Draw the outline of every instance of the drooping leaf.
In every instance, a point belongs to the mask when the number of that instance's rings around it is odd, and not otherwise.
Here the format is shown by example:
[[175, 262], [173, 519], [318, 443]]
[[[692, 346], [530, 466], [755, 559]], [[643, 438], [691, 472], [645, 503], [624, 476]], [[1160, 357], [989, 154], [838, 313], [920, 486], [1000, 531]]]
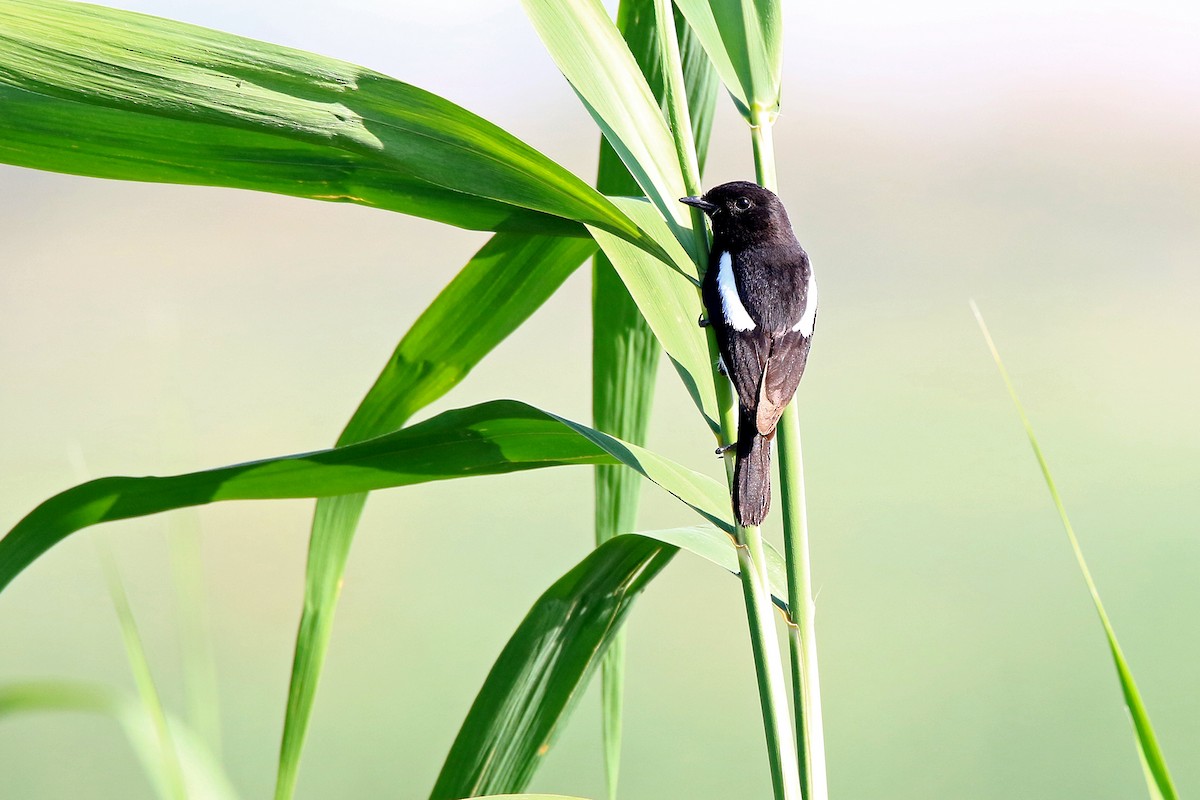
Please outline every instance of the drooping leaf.
[[672, 136], [655, 98], [627, 44], [598, 0], [523, 0], [524, 7], [550, 54], [641, 188], [665, 220], [672, 235], [690, 252], [695, 245], [690, 230], [690, 213], [677, 201], [686, 191]]
[[500, 128], [437, 96], [375, 72], [340, 61], [164, 19], [62, 0], [0, 0], [0, 163], [107, 178], [248, 188], [318, 199], [348, 201], [416, 215], [468, 228], [584, 235], [579, 223], [591, 224], [656, 249], [611, 203], [580, 179]]
[[[65, 681], [38, 681], [17, 683], [0, 686], [0, 717], [36, 712], [69, 712], [99, 714], [111, 718], [120, 724], [159, 797], [168, 800], [171, 796], [166, 778], [162, 773], [161, 753], [157, 736], [140, 703], [103, 686]], [[200, 739], [178, 720], [169, 719], [169, 728], [183, 770], [188, 796], [192, 800], [235, 800], [236, 794], [227, 776]]]
[[700, 40], [743, 116], [753, 125], [773, 123], [779, 109], [782, 68], [782, 14], [780, 0], [676, 0], [676, 4]]
[[[644, 445], [655, 388], [660, 346], [608, 258], [602, 252], [594, 258], [592, 303], [593, 311], [593, 423], [596, 428], [633, 443]], [[621, 466], [599, 466], [595, 468], [595, 540], [598, 546], [618, 533], [634, 530], [641, 485], [640, 476]], [[624, 674], [624, 633], [618, 633], [609, 646], [602, 669], [602, 717], [606, 779], [610, 800], [615, 800], [619, 773]], [[663, 101], [663, 72], [662, 55], [655, 29], [656, 16], [652, 0], [623, 0], [618, 8], [617, 25], [660, 107]], [[676, 24], [694, 131], [704, 153], [710, 134], [717, 84], [711, 64], [687, 24]], [[601, 136], [597, 187], [603, 194], [631, 196], [641, 194], [639, 186], [609, 142]]]
[[[736, 573], [736, 548], [729, 534], [709, 526], [619, 535], [598, 546], [581, 562], [557, 581], [536, 601], [495, 662], [448, 754], [429, 800], [453, 800], [486, 792], [520, 791], [525, 788], [565, 725], [571, 710], [616, 637], [636, 597], [682, 547]], [[772, 578], [777, 598], [786, 597], [786, 581], [777, 552]]]
[[[338, 439], [338, 446], [356, 443], [400, 428], [415, 413], [457, 385], [479, 361], [531, 315], [596, 248], [593, 240], [498, 233], [480, 250], [410, 328]], [[354, 533], [366, 500], [366, 493], [318, 500], [311, 533], [303, 608], [297, 636], [277, 773], [276, 798], [292, 797], [314, 700], [331, 633], [341, 583]]]
[[658, 340], [671, 359], [689, 394], [713, 431], [719, 431], [716, 392], [707, 339], [698, 323], [702, 308], [699, 292], [699, 276], [695, 264], [681, 247], [664, 236], [664, 223], [649, 203], [632, 198], [617, 198], [618, 205], [663, 244], [672, 258], [669, 266], [621, 240], [598, 229], [592, 231], [597, 242], [614, 267]]
[[419, 424], [359, 444], [167, 477], [112, 477], [89, 481], [48, 499], [33, 510], [0, 541], [0, 590], [7, 586], [18, 574], [66, 536], [89, 525], [226, 500], [335, 496], [432, 481], [574, 464], [625, 463], [667, 490], [722, 529], [732, 530], [726, 492], [716, 481], [644, 449], [515, 401], [495, 401], [444, 413]]
[[1178, 795], [1146, 708], [1102, 602], [1046, 460], [1029, 419], [977, 306], [971, 301], [971, 307], [988, 347], [1016, 409], [1056, 509], [1101, 623], [1116, 670], [1124, 701], [1133, 723], [1135, 743], [1150, 797], [1154, 800], [1177, 800]]

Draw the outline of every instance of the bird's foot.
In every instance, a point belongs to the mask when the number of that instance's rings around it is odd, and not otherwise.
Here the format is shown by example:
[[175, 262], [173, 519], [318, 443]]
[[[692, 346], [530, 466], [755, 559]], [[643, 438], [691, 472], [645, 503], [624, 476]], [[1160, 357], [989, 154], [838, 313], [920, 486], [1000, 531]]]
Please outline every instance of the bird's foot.
[[738, 443], [735, 442], [719, 447], [714, 451], [718, 458], [724, 458], [725, 454], [735, 449]]
[[705, 328], [710, 326], [711, 322], [702, 315], [700, 315], [697, 322], [700, 328]]

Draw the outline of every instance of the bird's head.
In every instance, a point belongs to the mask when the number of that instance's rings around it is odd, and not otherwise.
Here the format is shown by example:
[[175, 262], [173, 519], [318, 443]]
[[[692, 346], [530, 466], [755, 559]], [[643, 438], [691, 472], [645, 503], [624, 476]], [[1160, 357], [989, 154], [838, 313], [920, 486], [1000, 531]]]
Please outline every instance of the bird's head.
[[782, 203], [773, 192], [757, 184], [744, 181], [736, 181], [714, 187], [702, 196], [681, 198], [680, 202], [700, 209], [711, 219], [714, 235], [731, 243], [752, 240], [769, 239], [775, 235], [792, 236], [790, 221]]

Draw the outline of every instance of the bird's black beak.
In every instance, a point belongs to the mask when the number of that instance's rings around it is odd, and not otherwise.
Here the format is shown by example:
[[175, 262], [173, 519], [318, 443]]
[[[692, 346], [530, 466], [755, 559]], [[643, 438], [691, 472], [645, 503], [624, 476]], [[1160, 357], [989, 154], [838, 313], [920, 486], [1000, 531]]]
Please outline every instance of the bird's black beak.
[[719, 208], [717, 205], [706, 200], [702, 197], [698, 196], [684, 197], [679, 199], [680, 202], [699, 209], [706, 214], [710, 214]]

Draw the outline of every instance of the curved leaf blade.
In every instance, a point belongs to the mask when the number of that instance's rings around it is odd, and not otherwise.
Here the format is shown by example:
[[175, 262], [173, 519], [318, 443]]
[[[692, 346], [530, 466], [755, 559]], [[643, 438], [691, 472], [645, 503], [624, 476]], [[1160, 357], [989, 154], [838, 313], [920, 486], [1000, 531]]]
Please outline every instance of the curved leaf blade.
[[[622, 534], [601, 544], [539, 597], [501, 652], [479, 692], [444, 763], [430, 800], [453, 800], [483, 792], [522, 791], [561, 732], [572, 709], [611, 646], [619, 639], [622, 625], [639, 593], [654, 579], [681, 547], [737, 573], [736, 545], [729, 534], [708, 526]], [[786, 580], [781, 559], [776, 552], [772, 578], [776, 598], [786, 598]]]
[[670, 559], [675, 549], [647, 539], [620, 537], [598, 547], [573, 569], [556, 582], [537, 600], [495, 662], [445, 760], [429, 800], [449, 800], [476, 795], [524, 789], [560, 732], [559, 722], [566, 719], [636, 597]]
[[641, 188], [667, 222], [672, 236], [686, 248], [694, 247], [688, 211], [677, 199], [687, 194], [673, 139], [657, 102], [630, 49], [598, 0], [523, 0], [523, 6], [550, 54]]
[[574, 175], [502, 129], [431, 93], [351, 64], [216, 31], [139, 14], [60, 0], [0, 0], [0, 160], [15, 165], [101, 177], [227, 186], [370, 205], [472, 228], [584, 235], [578, 223], [593, 224], [655, 250], [654, 245], [605, 198]]
[[698, 323], [702, 309], [697, 268], [680, 245], [668, 239], [663, 221], [649, 203], [632, 198], [617, 198], [618, 205], [650, 234], [663, 244], [672, 257], [672, 267], [618, 238], [598, 229], [592, 231], [597, 242], [620, 276], [642, 315], [671, 359], [687, 390], [713, 432], [719, 432], [719, 413], [712, 367], [709, 361], [708, 341]]
[[1124, 701], [1133, 725], [1135, 743], [1150, 797], [1154, 800], [1177, 800], [1178, 794], [1143, 700], [1116, 636], [1115, 630], [1106, 612], [1045, 457], [1029, 419], [978, 307], [971, 301], [970, 306], [1020, 419], [1063, 527], [1103, 629], [1118, 678]]
[[773, 123], [780, 106], [782, 67], [782, 15], [779, 0], [676, 0], [676, 4], [703, 45], [741, 113], [752, 125]]
[[[497, 234], [477, 253], [409, 329], [338, 439], [338, 446], [352, 444], [401, 428], [413, 414], [457, 385], [481, 359], [531, 315], [596, 248], [593, 240], [556, 237], [532, 237], [520, 234]], [[367, 497], [366, 493], [319, 499], [311, 531], [303, 608], [297, 635], [276, 779], [276, 798], [289, 798], [293, 794], [310, 717], [333, 626], [340, 588], [354, 534]]]
[[0, 542], [0, 590], [50, 548], [74, 532], [91, 525], [225, 500], [325, 497], [476, 475], [487, 475], [574, 464], [625, 463], [664, 488], [722, 529], [732, 530], [724, 488], [714, 480], [667, 459], [584, 426], [514, 401], [494, 401], [441, 414], [411, 427], [355, 445], [258, 461], [168, 477], [111, 477], [87, 482], [48, 499], [23, 518]]

